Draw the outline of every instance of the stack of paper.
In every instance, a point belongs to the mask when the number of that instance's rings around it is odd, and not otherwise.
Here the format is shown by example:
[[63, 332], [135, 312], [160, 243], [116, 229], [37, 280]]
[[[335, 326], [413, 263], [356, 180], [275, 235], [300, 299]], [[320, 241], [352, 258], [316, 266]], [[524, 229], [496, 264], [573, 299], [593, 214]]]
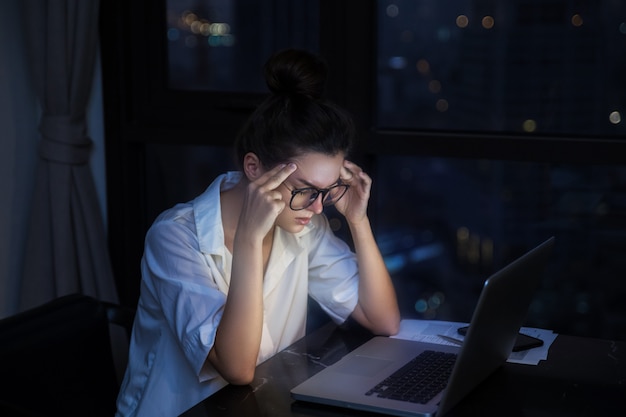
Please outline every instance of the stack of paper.
[[[461, 345], [465, 336], [458, 334], [457, 330], [461, 327], [467, 326], [468, 323], [444, 321], [432, 320], [415, 320], [405, 319], [401, 321], [399, 333], [392, 337], [403, 339], [415, 340], [428, 343], [448, 345]], [[558, 335], [554, 331], [535, 328], [522, 327], [519, 332], [540, 339], [545, 343], [540, 347], [534, 348], [528, 350], [516, 352], [512, 352], [508, 359], [508, 362], [532, 365], [536, 365], [542, 360], [546, 360], [548, 355], [549, 348]]]

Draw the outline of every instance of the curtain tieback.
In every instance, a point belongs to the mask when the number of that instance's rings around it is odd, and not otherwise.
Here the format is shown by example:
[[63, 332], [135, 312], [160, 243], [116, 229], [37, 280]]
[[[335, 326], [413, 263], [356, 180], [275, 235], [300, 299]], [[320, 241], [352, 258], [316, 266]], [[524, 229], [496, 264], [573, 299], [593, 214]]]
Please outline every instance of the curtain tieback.
[[42, 135], [42, 139], [39, 145], [39, 155], [44, 159], [55, 162], [73, 165], [86, 165], [89, 161], [92, 142], [86, 135], [86, 127], [84, 121], [78, 123], [71, 120], [70, 116], [43, 116], [40, 125], [39, 129]]

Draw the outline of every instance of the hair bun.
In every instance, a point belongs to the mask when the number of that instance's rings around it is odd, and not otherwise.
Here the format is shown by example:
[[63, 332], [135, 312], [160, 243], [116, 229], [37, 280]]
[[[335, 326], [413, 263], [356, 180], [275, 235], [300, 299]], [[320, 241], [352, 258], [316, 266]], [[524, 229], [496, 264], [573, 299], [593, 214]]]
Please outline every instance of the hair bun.
[[325, 85], [328, 72], [327, 64], [318, 56], [304, 50], [292, 49], [286, 49], [275, 54], [269, 58], [264, 67], [266, 82], [270, 90], [276, 94], [286, 94], [290, 95], [295, 94], [304, 95], [316, 99], [321, 98], [324, 93]]

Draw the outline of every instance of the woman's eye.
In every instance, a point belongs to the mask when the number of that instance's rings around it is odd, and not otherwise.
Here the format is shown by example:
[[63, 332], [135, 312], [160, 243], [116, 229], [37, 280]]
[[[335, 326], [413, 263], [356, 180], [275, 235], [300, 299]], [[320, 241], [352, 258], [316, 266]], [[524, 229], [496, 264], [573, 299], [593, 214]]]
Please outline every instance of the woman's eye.
[[316, 198], [317, 196], [317, 191], [315, 190], [307, 189], [303, 189], [301, 190], [297, 190], [298, 194], [297, 194], [299, 198], [301, 198], [311, 200]]

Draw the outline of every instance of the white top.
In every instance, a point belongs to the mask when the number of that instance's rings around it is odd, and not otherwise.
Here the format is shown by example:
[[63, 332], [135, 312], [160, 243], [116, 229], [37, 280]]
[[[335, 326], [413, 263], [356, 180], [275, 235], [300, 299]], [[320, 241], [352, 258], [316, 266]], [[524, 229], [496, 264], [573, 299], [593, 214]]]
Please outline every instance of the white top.
[[[177, 416], [227, 384], [205, 360], [214, 342], [216, 330], [222, 315], [230, 280], [232, 256], [225, 246], [220, 204], [220, 190], [232, 188], [241, 178], [240, 172], [229, 172], [218, 177], [205, 192], [189, 203], [179, 204], [161, 214], [147, 233], [142, 264], [141, 291], [130, 346], [128, 365], [117, 402], [117, 416]], [[264, 278], [263, 298], [265, 307], [262, 339], [257, 363], [262, 362], [305, 335], [308, 293], [336, 323], [343, 323], [353, 311], [358, 301], [358, 275], [356, 259], [347, 244], [334, 235], [324, 215], [315, 215], [303, 231], [293, 234], [276, 227], [271, 254]]]

